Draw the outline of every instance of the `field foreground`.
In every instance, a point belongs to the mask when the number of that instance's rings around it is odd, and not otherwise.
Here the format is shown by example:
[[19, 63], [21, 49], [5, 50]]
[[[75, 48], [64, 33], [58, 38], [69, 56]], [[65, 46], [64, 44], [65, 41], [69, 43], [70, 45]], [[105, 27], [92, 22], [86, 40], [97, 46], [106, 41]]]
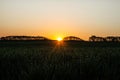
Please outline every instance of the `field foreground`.
[[[102, 43], [95, 43], [91, 46], [80, 46], [76, 45], [64, 46], [68, 44], [60, 43], [56, 43], [56, 45], [48, 45], [48, 46], [43, 44], [40, 46], [32, 46], [34, 43], [28, 45], [22, 43], [18, 43], [22, 45], [15, 45], [15, 43], [7, 42], [0, 42], [0, 80], [120, 80], [120, 46], [114, 46], [116, 45], [110, 46], [100, 46]], [[82, 43], [82, 44], [86, 45], [88, 43]], [[100, 45], [98, 46], [95, 45], [98, 44]]]

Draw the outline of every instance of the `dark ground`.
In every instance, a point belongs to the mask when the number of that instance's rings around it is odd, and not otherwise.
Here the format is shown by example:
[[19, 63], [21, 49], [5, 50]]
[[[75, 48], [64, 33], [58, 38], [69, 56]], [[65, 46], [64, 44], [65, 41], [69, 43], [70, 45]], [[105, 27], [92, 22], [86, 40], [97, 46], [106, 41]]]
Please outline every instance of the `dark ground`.
[[0, 80], [120, 80], [120, 42], [88, 42], [70, 41], [65, 42], [49, 41], [0, 41]]

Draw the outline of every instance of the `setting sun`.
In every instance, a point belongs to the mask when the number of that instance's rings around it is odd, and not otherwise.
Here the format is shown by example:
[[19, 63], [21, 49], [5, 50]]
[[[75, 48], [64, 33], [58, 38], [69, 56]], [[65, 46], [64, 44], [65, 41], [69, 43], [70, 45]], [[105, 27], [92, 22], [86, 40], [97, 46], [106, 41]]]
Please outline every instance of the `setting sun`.
[[63, 39], [60, 37], [57, 38], [58, 41], [62, 41]]

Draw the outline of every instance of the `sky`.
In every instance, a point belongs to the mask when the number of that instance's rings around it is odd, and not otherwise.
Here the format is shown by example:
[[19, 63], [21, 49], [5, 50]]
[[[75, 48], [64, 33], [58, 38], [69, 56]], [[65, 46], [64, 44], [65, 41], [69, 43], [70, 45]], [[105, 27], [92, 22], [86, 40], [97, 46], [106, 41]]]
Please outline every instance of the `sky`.
[[79, 37], [82, 39], [88, 40], [88, 39], [91, 35], [102, 36], [120, 36], [120, 0], [0, 0], [0, 36], [17, 35], [39, 36], [43, 36], [47, 37], [51, 39], [55, 39], [60, 36], [61, 37], [70, 36], [74, 36]]

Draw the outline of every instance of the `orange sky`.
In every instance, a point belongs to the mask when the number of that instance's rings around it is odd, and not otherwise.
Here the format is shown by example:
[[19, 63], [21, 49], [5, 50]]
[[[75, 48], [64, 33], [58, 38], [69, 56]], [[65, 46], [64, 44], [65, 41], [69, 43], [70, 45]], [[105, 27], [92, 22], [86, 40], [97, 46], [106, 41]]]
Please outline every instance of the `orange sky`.
[[89, 36], [93, 35], [100, 36], [119, 36], [120, 34], [120, 1], [118, 0], [102, 0], [98, 1], [94, 0], [63, 0], [59, 1], [51, 0], [0, 0], [0, 36], [17, 35], [39, 36], [43, 36], [47, 37], [51, 39], [57, 39], [57, 37], [74, 36], [76, 36], [86, 40], [88, 40]]

